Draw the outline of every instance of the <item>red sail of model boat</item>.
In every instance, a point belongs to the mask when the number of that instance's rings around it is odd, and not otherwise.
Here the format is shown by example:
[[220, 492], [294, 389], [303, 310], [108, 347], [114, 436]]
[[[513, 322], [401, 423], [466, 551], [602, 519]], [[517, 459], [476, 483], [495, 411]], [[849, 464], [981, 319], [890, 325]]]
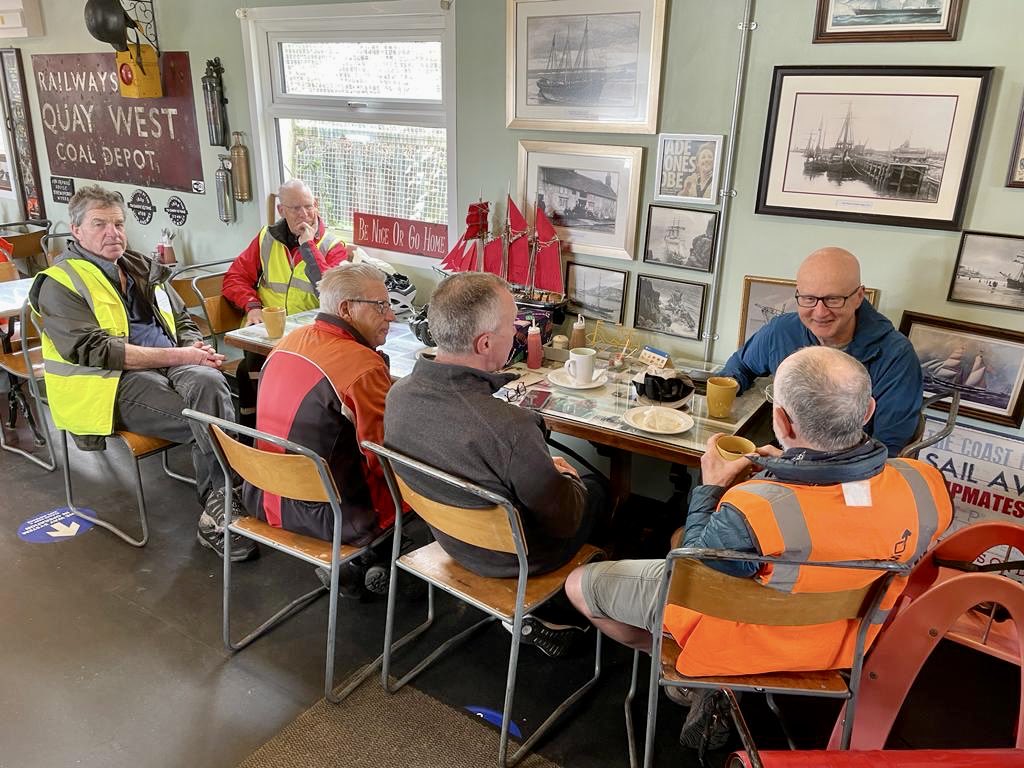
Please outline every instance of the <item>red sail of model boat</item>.
[[528, 228], [527, 220], [509, 196], [507, 202], [508, 248], [508, 271], [507, 278], [509, 282], [519, 285], [528, 285], [529, 281], [530, 260]]
[[466, 229], [455, 245], [441, 263], [441, 267], [454, 271], [472, 271], [477, 269], [477, 244], [486, 236], [489, 208], [489, 203], [484, 201], [470, 204], [466, 219]]
[[536, 233], [533, 287], [548, 292], [558, 294], [564, 293], [564, 287], [561, 264], [560, 243], [555, 230], [541, 207], [536, 208], [535, 229]]

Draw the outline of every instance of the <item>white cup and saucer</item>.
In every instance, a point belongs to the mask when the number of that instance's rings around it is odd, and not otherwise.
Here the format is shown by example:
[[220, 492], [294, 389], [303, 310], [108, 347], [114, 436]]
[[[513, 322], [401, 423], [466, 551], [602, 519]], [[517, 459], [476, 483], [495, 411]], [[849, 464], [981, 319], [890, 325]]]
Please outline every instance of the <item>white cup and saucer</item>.
[[595, 365], [597, 354], [593, 348], [579, 347], [569, 351], [569, 360], [564, 364], [563, 368], [552, 371], [548, 376], [549, 381], [557, 386], [572, 389], [590, 389], [602, 386], [607, 382], [608, 378], [607, 372], [596, 370]]

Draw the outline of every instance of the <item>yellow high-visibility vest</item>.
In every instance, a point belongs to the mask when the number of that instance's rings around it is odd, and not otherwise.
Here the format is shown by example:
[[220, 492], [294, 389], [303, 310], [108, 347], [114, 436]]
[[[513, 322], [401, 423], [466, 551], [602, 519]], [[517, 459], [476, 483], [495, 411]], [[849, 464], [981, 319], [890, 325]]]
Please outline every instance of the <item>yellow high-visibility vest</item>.
[[[319, 299], [314, 286], [308, 278], [305, 261], [301, 260], [292, 268], [289, 252], [285, 245], [269, 234], [268, 227], [264, 226], [259, 233], [261, 272], [257, 292], [264, 307], [285, 307], [287, 315], [319, 307]], [[325, 257], [341, 238], [325, 229], [323, 236], [315, 245]]]

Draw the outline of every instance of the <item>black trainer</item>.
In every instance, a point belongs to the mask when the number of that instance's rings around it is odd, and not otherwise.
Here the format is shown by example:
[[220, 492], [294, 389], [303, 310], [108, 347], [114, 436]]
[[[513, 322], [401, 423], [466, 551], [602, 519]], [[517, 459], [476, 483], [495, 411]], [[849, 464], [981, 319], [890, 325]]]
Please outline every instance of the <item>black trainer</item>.
[[[583, 635], [586, 630], [576, 626], [555, 624], [541, 620], [534, 615], [524, 617], [521, 629], [520, 640], [522, 644], [534, 646], [550, 657], [559, 658], [566, 656], [577, 639]], [[511, 633], [512, 623], [503, 622], [503, 626]]]
[[[340, 566], [338, 593], [342, 598], [359, 599], [363, 597], [363, 577], [362, 569], [354, 563], [345, 563]], [[314, 572], [325, 588], [330, 589], [330, 569], [325, 567], [317, 567]]]
[[679, 738], [680, 744], [684, 747], [697, 750], [702, 754], [706, 751], [715, 751], [725, 746], [729, 738], [731, 730], [731, 720], [728, 699], [721, 691], [706, 689], [693, 689], [690, 697], [692, 702], [681, 730]]
[[[209, 494], [198, 523], [197, 540], [204, 546], [213, 550], [223, 559], [224, 551], [225, 498], [224, 489], [216, 489]], [[247, 561], [259, 557], [259, 550], [255, 541], [236, 533], [231, 533], [231, 562]], [[243, 516], [245, 512], [238, 500], [237, 495], [232, 496], [232, 519]]]

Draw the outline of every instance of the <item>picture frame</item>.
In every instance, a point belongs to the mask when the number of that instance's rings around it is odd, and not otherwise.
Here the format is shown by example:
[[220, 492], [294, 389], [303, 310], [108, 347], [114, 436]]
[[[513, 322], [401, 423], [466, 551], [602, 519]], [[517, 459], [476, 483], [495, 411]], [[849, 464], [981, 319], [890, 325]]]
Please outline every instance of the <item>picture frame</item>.
[[767, 122], [755, 213], [937, 229], [960, 229], [980, 133], [981, 121], [993, 69], [988, 67], [878, 66], [775, 67]]
[[708, 273], [714, 270], [714, 253], [719, 215], [716, 210], [697, 210], [650, 204], [648, 210], [647, 226], [643, 262], [678, 267]]
[[634, 306], [634, 328], [698, 341], [702, 336], [707, 284], [641, 274], [637, 278], [637, 291]]
[[616, 324], [622, 324], [623, 320], [626, 289], [629, 274], [627, 271], [617, 270], [569, 261], [566, 266], [566, 293], [569, 313]]
[[689, 204], [716, 205], [719, 201], [719, 179], [724, 136], [699, 134], [659, 134], [655, 185], [655, 201]]
[[527, 217], [532, 224], [536, 206], [542, 205], [560, 238], [572, 252], [618, 259], [632, 259], [635, 247], [643, 148], [520, 140], [518, 159], [518, 195], [526, 203]]
[[855, 5], [846, 0], [818, 0], [813, 43], [941, 41], [953, 41], [958, 39], [963, 0], [942, 0], [938, 6], [926, 0], [909, 0], [898, 7]]
[[651, 134], [656, 133], [667, 0], [507, 0], [506, 25], [506, 115], [509, 128], [545, 130]]
[[1, 48], [0, 53], [0, 100], [6, 120], [6, 142], [9, 152], [12, 186], [17, 195], [23, 217], [32, 220], [45, 220], [45, 205], [40, 184], [40, 176], [26, 91], [21, 53], [19, 48]]
[[[745, 275], [744, 279], [738, 340], [737, 347], [741, 347], [762, 327], [776, 316], [788, 312], [795, 312], [797, 308], [795, 298], [796, 280], [772, 277]], [[865, 288], [865, 299], [877, 309], [879, 297], [879, 290], [875, 288]]]
[[[19, 200], [19, 196], [15, 187], [16, 183], [16, 172], [14, 166], [15, 161], [10, 148], [10, 143], [6, 130], [0, 130], [0, 198], [15, 200]], [[6, 125], [6, 115], [2, 110], [2, 103], [0, 103], [0, 125]]]
[[947, 297], [948, 301], [1020, 311], [1024, 311], [1024, 236], [993, 233], [965, 231], [962, 235]]
[[985, 421], [1019, 428], [1024, 418], [1024, 332], [989, 326], [908, 311], [904, 311], [899, 328], [911, 341], [923, 369], [925, 396], [951, 388], [959, 388], [961, 395], [959, 413]]
[[1024, 188], [1024, 100], [1023, 98], [1016, 132], [1005, 186], [1013, 188]]

